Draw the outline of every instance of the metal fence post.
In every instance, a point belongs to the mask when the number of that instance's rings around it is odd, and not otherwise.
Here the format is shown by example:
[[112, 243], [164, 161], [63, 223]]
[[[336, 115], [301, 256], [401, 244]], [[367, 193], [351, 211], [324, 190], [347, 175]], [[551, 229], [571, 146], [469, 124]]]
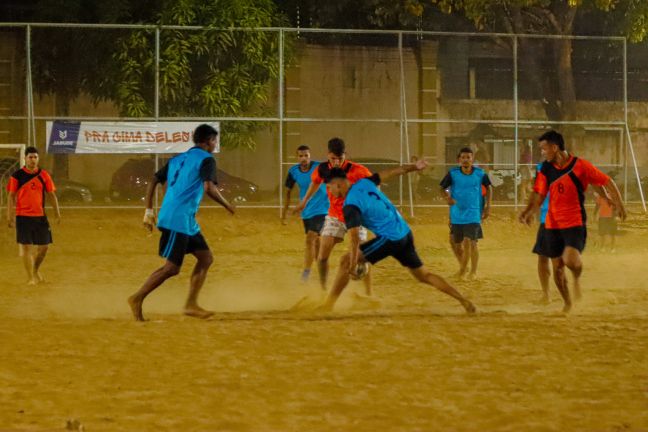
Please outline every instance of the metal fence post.
[[[158, 122], [159, 120], [159, 83], [160, 61], [160, 27], [158, 26], [155, 30], [155, 68], [154, 111], [155, 121]], [[154, 206], [156, 210], [159, 208], [159, 188], [156, 188], [155, 193], [155, 202]], [[159, 169], [159, 153], [155, 153], [155, 167], [156, 173]]]
[[513, 177], [514, 193], [514, 206], [516, 213], [518, 209], [518, 190], [519, 188], [517, 182], [519, 167], [519, 118], [518, 73], [518, 37], [516, 34], [513, 38], [513, 59], [514, 63], [513, 70], [513, 77], [514, 85], [513, 89], [514, 107], [514, 164], [514, 173]]
[[283, 29], [279, 29], [279, 73], [278, 88], [279, 132], [279, 181], [278, 185], [279, 205], [279, 216], [281, 217], [283, 202], [282, 186], [283, 174], [283, 154], [284, 138], [283, 134], [284, 118], [284, 33]]

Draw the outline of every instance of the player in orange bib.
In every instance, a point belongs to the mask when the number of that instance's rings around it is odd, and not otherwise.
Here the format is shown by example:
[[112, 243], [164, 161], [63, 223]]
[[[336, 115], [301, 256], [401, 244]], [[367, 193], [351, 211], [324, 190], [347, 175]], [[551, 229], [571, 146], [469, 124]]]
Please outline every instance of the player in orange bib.
[[[311, 179], [311, 184], [306, 194], [300, 203], [293, 211], [298, 212], [303, 210], [311, 196], [316, 192], [322, 183], [328, 183], [332, 168], [339, 168], [343, 170], [349, 183], [354, 184], [360, 180], [371, 176], [372, 172], [364, 166], [346, 159], [345, 142], [339, 138], [331, 138], [328, 143], [328, 162], [321, 163], [313, 173]], [[344, 198], [334, 195], [327, 189], [329, 200], [329, 208], [324, 225], [320, 233], [320, 246], [317, 261], [321, 287], [325, 291], [329, 268], [328, 260], [335, 244], [342, 242], [347, 231], [343, 211]], [[389, 178], [422, 169], [428, 165], [422, 160], [413, 165], [404, 165], [384, 172], [382, 178], [384, 182]], [[371, 295], [371, 288], [370, 275], [363, 277], [367, 295]], [[360, 242], [367, 241], [367, 230], [360, 226], [359, 230]]]
[[10, 228], [16, 227], [17, 241], [26, 271], [28, 275], [28, 285], [34, 285], [43, 281], [40, 269], [47, 253], [49, 244], [53, 242], [49, 223], [45, 211], [45, 200], [47, 195], [50, 199], [55, 212], [56, 222], [60, 223], [60, 212], [55, 191], [55, 186], [49, 174], [38, 166], [39, 156], [36, 147], [27, 147], [25, 151], [25, 166], [13, 173], [9, 180], [7, 187], [9, 194], [7, 209], [8, 224]]
[[555, 282], [564, 300], [564, 312], [570, 311], [572, 303], [564, 274], [564, 266], [569, 267], [574, 277], [574, 294], [577, 300], [581, 296], [579, 279], [582, 272], [581, 254], [585, 247], [587, 232], [586, 227], [585, 192], [590, 184], [616, 208], [621, 219], [625, 220], [626, 212], [617, 186], [613, 180], [589, 162], [572, 155], [566, 151], [563, 136], [555, 131], [550, 131], [539, 137], [539, 145], [545, 160], [537, 174], [533, 191], [528, 205], [519, 218], [522, 223], [529, 224], [547, 195], [549, 195], [549, 205], [545, 223], [545, 237], [540, 254], [551, 258]]

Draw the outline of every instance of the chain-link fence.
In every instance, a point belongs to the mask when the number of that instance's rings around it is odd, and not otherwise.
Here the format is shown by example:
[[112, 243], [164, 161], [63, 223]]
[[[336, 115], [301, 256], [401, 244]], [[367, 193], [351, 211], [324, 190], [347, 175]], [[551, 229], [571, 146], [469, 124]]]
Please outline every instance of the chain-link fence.
[[[201, 27], [18, 24], [0, 26], [0, 143], [23, 143], [45, 150], [45, 122], [53, 120], [138, 121], [220, 121], [222, 133], [222, 153], [217, 157], [220, 182], [225, 194], [241, 206], [280, 207], [283, 203], [283, 181], [300, 145], [309, 145], [315, 160], [325, 160], [327, 140], [337, 135], [347, 142], [347, 158], [367, 165], [373, 172], [424, 157], [431, 167], [383, 186], [395, 203], [409, 207], [442, 205], [439, 183], [464, 146], [474, 150], [476, 162], [487, 170], [494, 186], [494, 205], [518, 206], [526, 200], [540, 155], [535, 138], [551, 127], [564, 133], [569, 150], [601, 167], [617, 181], [627, 201], [642, 201], [641, 184], [646, 180], [648, 135], [648, 68], [634, 67], [624, 38], [566, 37], [527, 35], [301, 29], [210, 29]], [[67, 193], [63, 205], [106, 206], [132, 206], [141, 204], [149, 177], [169, 155], [50, 155], [42, 154], [43, 164]]]

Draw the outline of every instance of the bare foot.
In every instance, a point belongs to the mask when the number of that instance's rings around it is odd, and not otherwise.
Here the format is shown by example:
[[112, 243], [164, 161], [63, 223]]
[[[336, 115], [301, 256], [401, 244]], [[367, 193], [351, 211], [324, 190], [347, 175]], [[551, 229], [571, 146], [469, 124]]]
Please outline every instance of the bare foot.
[[365, 296], [355, 293], [354, 292], [353, 299], [353, 304], [352, 309], [377, 309], [381, 307], [382, 303], [379, 299], [369, 296]]
[[466, 279], [466, 275], [465, 271], [462, 271], [460, 270], [452, 276], [453, 278], [458, 280], [463, 281]]
[[34, 278], [37, 282], [38, 283], [44, 283], [45, 281], [44, 277], [42, 275], [38, 270], [35, 274]]
[[318, 300], [315, 299], [310, 296], [304, 296], [295, 304], [291, 307], [289, 309], [290, 312], [299, 312], [312, 311], [315, 307], [321, 303], [322, 299]]
[[196, 305], [197, 306], [189, 306], [185, 307], [184, 312], [185, 315], [196, 318], [203, 319], [207, 319], [213, 316], [215, 312], [211, 311], [208, 311]]
[[32, 286], [37, 285], [38, 283], [37, 279], [33, 278], [33, 279], [28, 280], [27, 285]]
[[128, 303], [131, 309], [133, 316], [136, 321], [145, 321], [142, 311], [142, 301], [137, 299], [135, 295], [128, 297]]
[[570, 303], [565, 303], [562, 312], [565, 313], [569, 313], [572, 307], [572, 304]]
[[543, 294], [543, 296], [535, 302], [536, 304], [547, 305], [551, 303], [550, 296], [545, 294]]
[[478, 278], [476, 273], [471, 272], [467, 277], [467, 280], [470, 281], [476, 281]]
[[473, 303], [468, 300], [464, 300], [462, 303], [463, 306], [468, 314], [475, 314], [477, 310]]
[[330, 312], [334, 309], [333, 308], [334, 305], [328, 302], [325, 302], [314, 308], [314, 312], [317, 313], [325, 313]]

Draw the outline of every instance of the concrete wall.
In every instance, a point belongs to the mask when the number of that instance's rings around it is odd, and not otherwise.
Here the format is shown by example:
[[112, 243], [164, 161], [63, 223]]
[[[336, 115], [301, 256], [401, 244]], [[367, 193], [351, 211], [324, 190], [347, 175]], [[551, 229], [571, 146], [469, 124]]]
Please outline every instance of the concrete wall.
[[[397, 121], [379, 123], [362, 121], [367, 118], [396, 119], [400, 118], [400, 67], [398, 51], [395, 47], [315, 45], [302, 43], [296, 46], [296, 60], [286, 71], [285, 96], [285, 115], [289, 118], [346, 118], [355, 120], [344, 122], [286, 122], [284, 128], [283, 163], [295, 163], [294, 151], [301, 143], [311, 146], [316, 159], [324, 159], [327, 139], [337, 136], [346, 140], [350, 159], [375, 158], [401, 160], [400, 126]], [[418, 53], [408, 48], [404, 52], [406, 112], [410, 118], [493, 119], [513, 119], [513, 103], [509, 100], [444, 100], [439, 93], [443, 72], [437, 69], [437, 44], [432, 42], [423, 45]], [[257, 183], [263, 190], [274, 191], [280, 186], [279, 126], [275, 123], [256, 134], [256, 150], [243, 149], [225, 150], [218, 158], [220, 167], [231, 173]], [[446, 163], [446, 140], [465, 137], [475, 128], [475, 124], [464, 123], [422, 124], [410, 123], [408, 139], [411, 155], [425, 156], [433, 163]], [[130, 156], [114, 155], [90, 156], [78, 155], [70, 158], [70, 174], [72, 179], [88, 184], [95, 191], [106, 191], [113, 172]], [[632, 103], [629, 118], [639, 163], [648, 167], [648, 103]], [[612, 160], [619, 155], [609, 148], [610, 137], [602, 138], [597, 145], [595, 135], [567, 129], [566, 134], [571, 148], [595, 160], [591, 155]], [[622, 107], [619, 103], [579, 102], [578, 109], [584, 117], [611, 120], [622, 120]], [[70, 108], [71, 115], [117, 116], [117, 108], [109, 103], [92, 104], [87, 96], [74, 100]], [[544, 119], [545, 115], [539, 102], [520, 102], [520, 118]], [[36, 98], [36, 114], [41, 115], [56, 115], [54, 97]], [[44, 149], [45, 137], [45, 122], [37, 122], [37, 141]], [[5, 142], [25, 141], [22, 136], [0, 137]], [[46, 165], [50, 163], [50, 157], [44, 157]], [[443, 171], [446, 167], [440, 166], [436, 171]]]

